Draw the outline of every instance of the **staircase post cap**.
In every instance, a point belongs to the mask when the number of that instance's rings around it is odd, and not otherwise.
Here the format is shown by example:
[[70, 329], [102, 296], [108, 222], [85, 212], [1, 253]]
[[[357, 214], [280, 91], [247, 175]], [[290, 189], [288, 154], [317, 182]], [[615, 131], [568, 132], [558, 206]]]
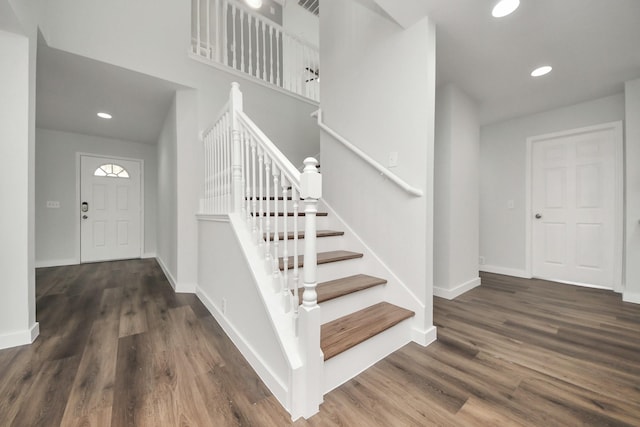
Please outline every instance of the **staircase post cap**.
[[303, 170], [303, 172], [312, 172], [317, 173], [317, 168], [318, 162], [315, 158], [311, 157], [307, 157], [303, 162], [305, 166]]
[[232, 82], [231, 85], [233, 89], [235, 89], [239, 90], [240, 86], [241, 85], [237, 82]]

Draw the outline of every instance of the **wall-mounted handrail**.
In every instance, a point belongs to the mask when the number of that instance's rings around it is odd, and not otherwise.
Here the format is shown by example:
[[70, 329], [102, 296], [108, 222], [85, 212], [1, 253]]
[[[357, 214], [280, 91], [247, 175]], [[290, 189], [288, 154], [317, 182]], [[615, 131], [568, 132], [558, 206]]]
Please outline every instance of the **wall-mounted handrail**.
[[322, 119], [322, 110], [318, 109], [310, 115], [313, 117], [317, 117], [318, 126], [351, 151], [395, 184], [411, 195], [418, 197], [423, 196], [423, 192], [421, 189], [414, 187], [407, 183], [361, 150], [335, 131], [325, 124]]

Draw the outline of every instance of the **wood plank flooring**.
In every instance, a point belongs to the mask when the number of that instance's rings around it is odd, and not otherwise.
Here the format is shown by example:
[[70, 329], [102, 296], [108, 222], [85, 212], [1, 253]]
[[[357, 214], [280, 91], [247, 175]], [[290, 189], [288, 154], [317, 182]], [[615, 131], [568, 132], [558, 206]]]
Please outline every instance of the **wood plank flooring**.
[[174, 294], [154, 259], [37, 269], [37, 315], [41, 332], [34, 344], [0, 351], [0, 426], [32, 427], [37, 426], [373, 426], [640, 426], [640, 306], [622, 302], [618, 295], [605, 291], [488, 274], [482, 276], [482, 285], [451, 302], [434, 297], [434, 314], [440, 340], [426, 348], [411, 343], [324, 397], [320, 413], [309, 419], [293, 422], [194, 295]]

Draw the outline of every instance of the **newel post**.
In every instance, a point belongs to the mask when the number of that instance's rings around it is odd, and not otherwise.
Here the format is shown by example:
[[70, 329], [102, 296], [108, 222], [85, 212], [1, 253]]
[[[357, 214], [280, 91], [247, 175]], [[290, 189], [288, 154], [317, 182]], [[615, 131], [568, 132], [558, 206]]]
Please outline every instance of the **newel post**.
[[232, 151], [232, 167], [233, 199], [233, 212], [237, 213], [241, 213], [242, 201], [243, 197], [242, 178], [241, 134], [239, 122], [238, 113], [243, 111], [243, 97], [237, 82], [233, 82], [231, 87], [230, 98], [231, 123]]
[[301, 386], [304, 397], [299, 407], [304, 416], [308, 417], [318, 412], [319, 405], [322, 401], [322, 387], [321, 382], [323, 367], [323, 358], [320, 346], [320, 308], [317, 303], [317, 294], [316, 289], [317, 281], [316, 217], [318, 200], [321, 196], [322, 188], [322, 180], [316, 166], [318, 162], [313, 158], [307, 158], [304, 162], [305, 167], [301, 176], [301, 189], [300, 196], [304, 201], [305, 223], [304, 280], [303, 304], [299, 309], [299, 345], [304, 366]]

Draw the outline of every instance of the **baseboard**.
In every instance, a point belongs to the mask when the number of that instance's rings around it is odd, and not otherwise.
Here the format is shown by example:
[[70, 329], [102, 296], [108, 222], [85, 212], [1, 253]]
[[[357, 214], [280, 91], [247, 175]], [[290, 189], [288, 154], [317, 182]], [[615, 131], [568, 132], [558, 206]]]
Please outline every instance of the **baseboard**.
[[255, 350], [242, 336], [227, 319], [213, 302], [209, 298], [205, 292], [200, 287], [196, 287], [196, 294], [200, 300], [205, 306], [254, 370], [283, 407], [287, 409], [288, 395], [287, 387], [276, 377], [268, 366]]
[[452, 289], [443, 288], [434, 286], [434, 296], [452, 300], [481, 284], [480, 278], [478, 277], [457, 286]]
[[35, 268], [42, 268], [62, 266], [75, 265], [79, 264], [79, 260], [75, 259], [61, 259], [57, 260], [43, 260], [35, 261]]
[[157, 258], [157, 256], [155, 252], [145, 252], [147, 253], [143, 253], [141, 256], [142, 259]]
[[522, 278], [530, 279], [532, 277], [524, 270], [507, 268], [503, 267], [488, 265], [480, 265], [479, 268], [480, 271], [485, 272], [498, 274], [505, 275]]
[[33, 326], [29, 329], [8, 334], [0, 335], [0, 350], [3, 349], [25, 345], [30, 344], [38, 337], [39, 333], [39, 323], [35, 322]]
[[178, 293], [188, 293], [195, 294], [197, 291], [197, 285], [192, 283], [188, 283], [178, 282], [174, 288], [175, 292]]
[[640, 304], [640, 293], [623, 292], [622, 299], [625, 302]]
[[162, 270], [167, 279], [174, 290], [175, 292], [176, 288], [176, 281], [166, 266], [164, 262], [161, 257], [156, 257], [156, 259]]
[[437, 329], [435, 326], [431, 326], [428, 330], [422, 330], [412, 329], [412, 341], [420, 345], [425, 347], [429, 345], [437, 340]]

